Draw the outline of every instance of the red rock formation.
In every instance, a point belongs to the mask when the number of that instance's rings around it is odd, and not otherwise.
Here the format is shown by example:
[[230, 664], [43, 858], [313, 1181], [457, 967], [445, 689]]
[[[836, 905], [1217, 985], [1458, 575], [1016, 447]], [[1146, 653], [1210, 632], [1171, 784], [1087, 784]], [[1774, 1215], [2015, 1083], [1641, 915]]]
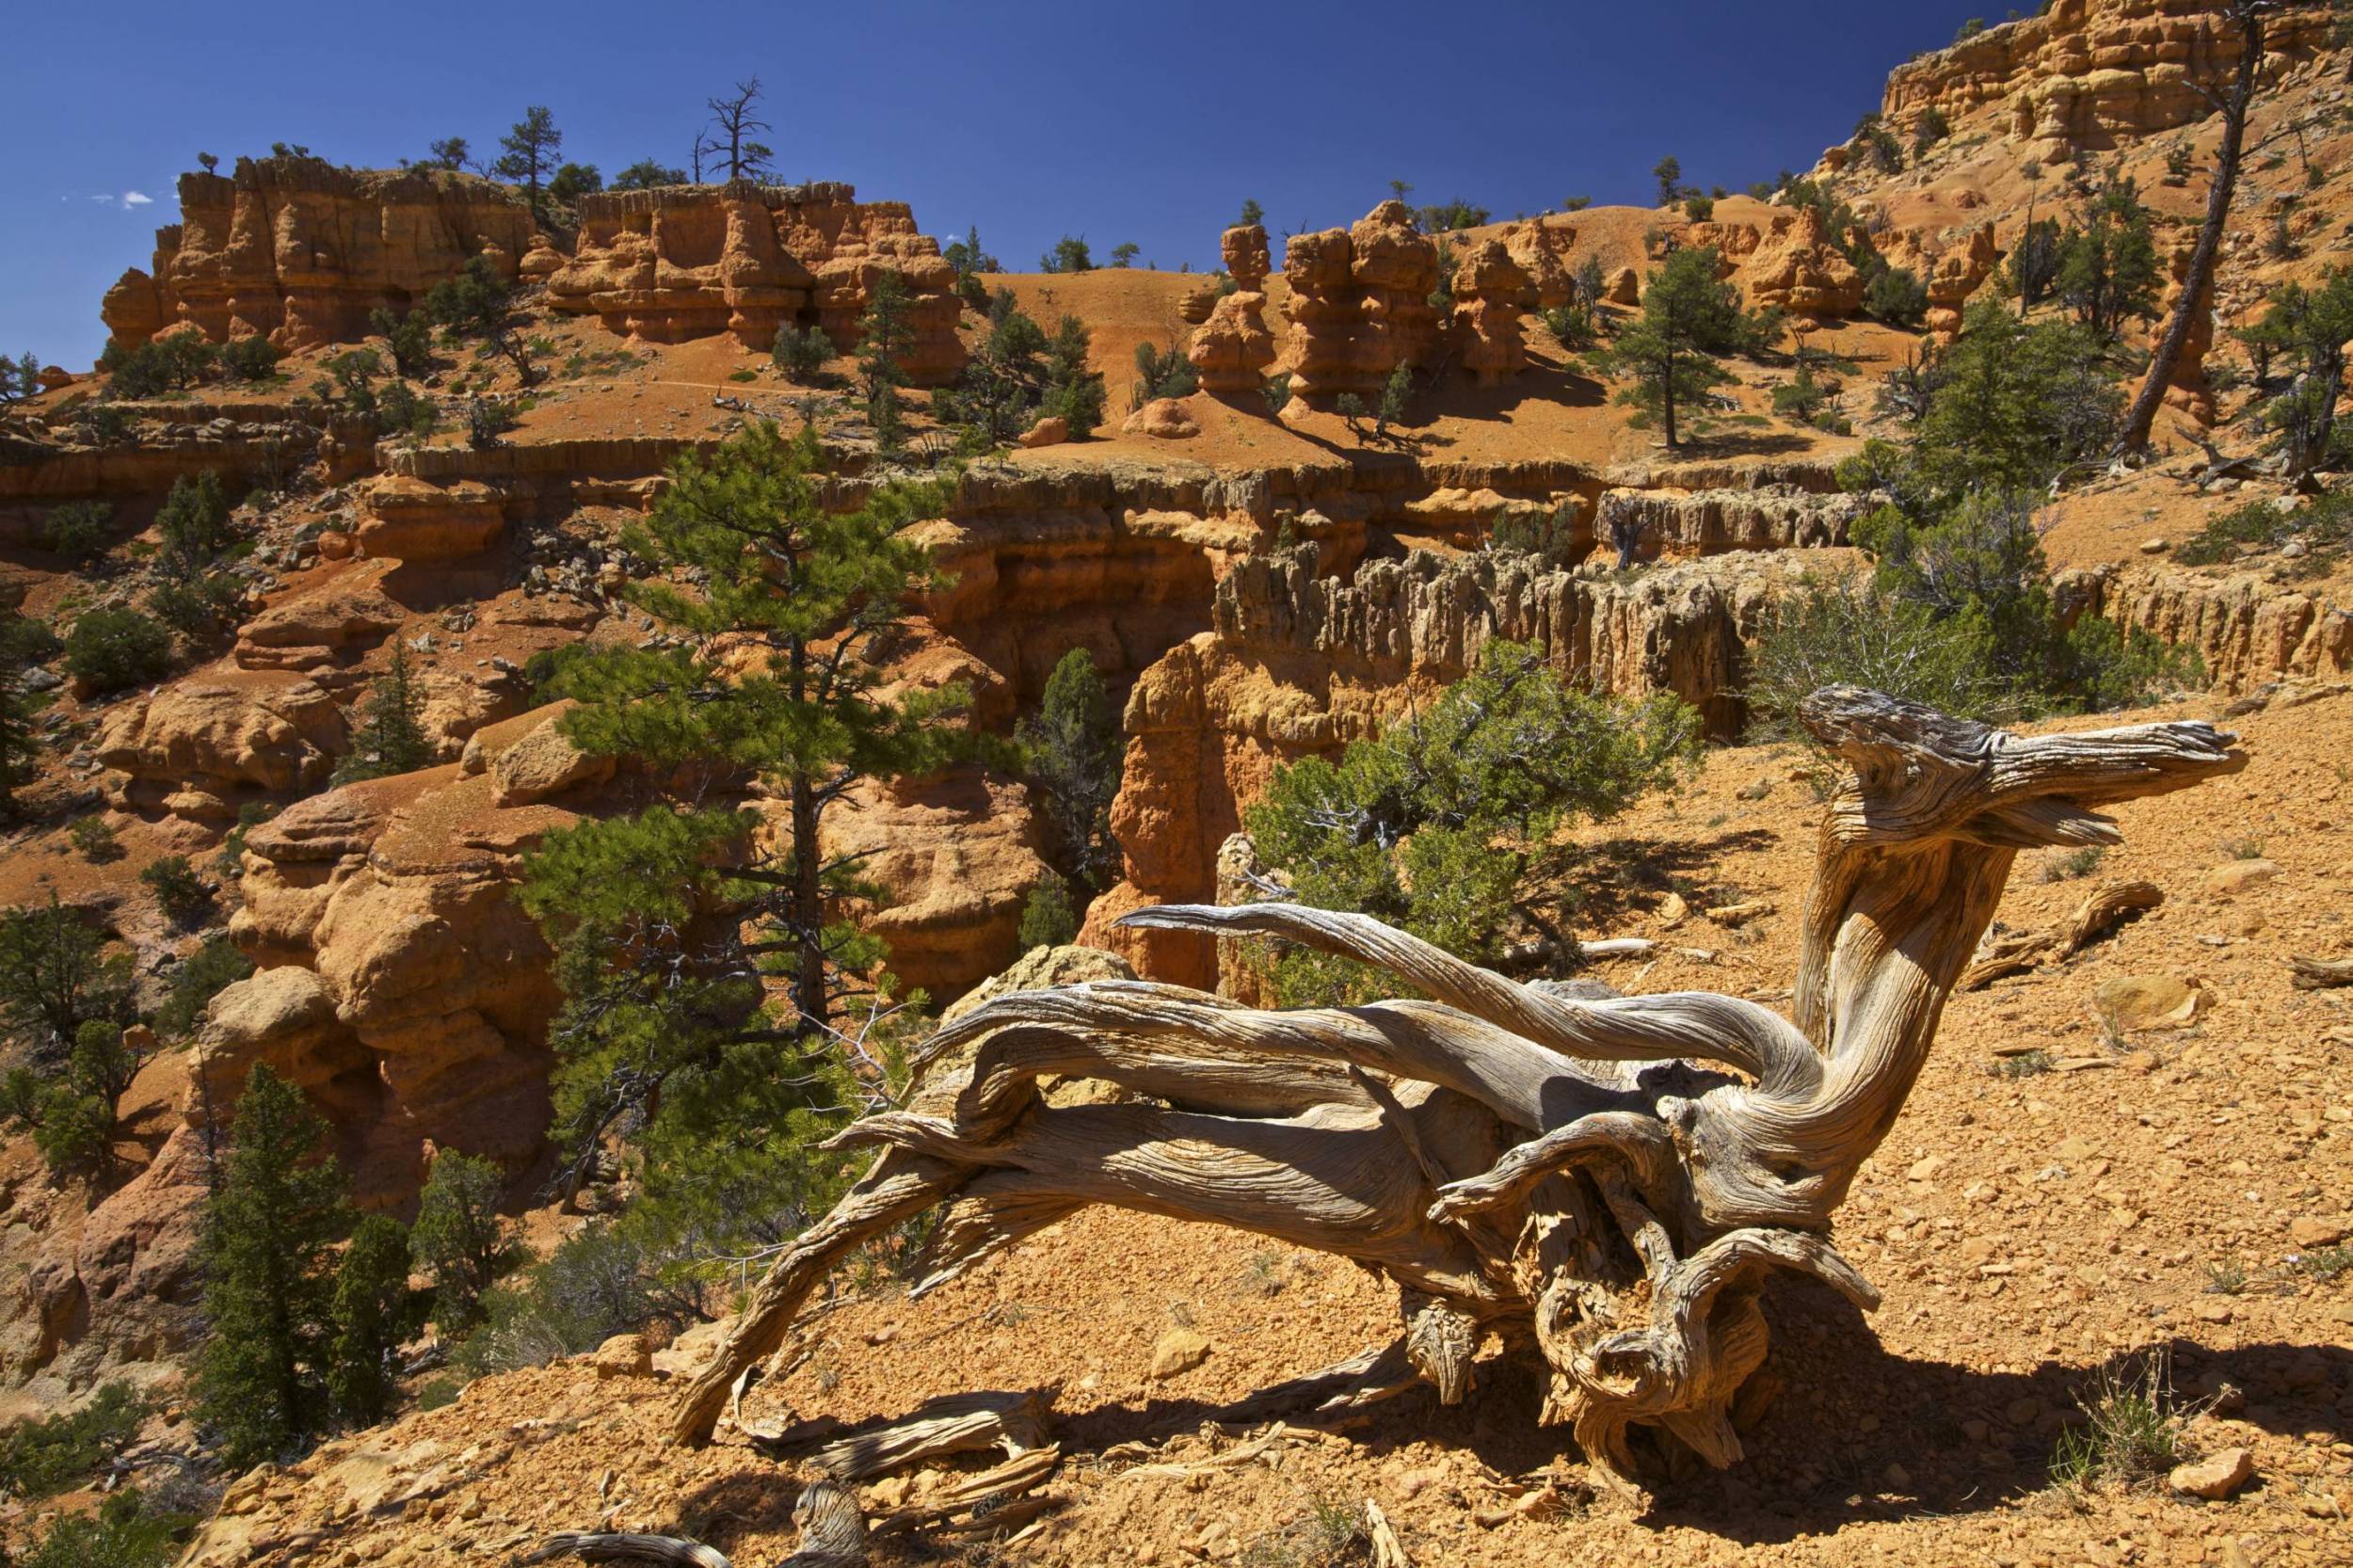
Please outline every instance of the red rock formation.
[[468, 175], [437, 171], [352, 171], [312, 158], [239, 159], [232, 177], [189, 172], [178, 181], [182, 222], [158, 230], [152, 272], [130, 269], [106, 294], [101, 312], [117, 344], [128, 346], [189, 322], [216, 342], [259, 332], [289, 350], [364, 336], [370, 312], [379, 307], [405, 310], [476, 255], [487, 255], [510, 278], [534, 239], [534, 220], [510, 189]]
[[1544, 648], [1556, 669], [1623, 696], [1673, 690], [1698, 707], [1711, 734], [1736, 734], [1743, 713], [1738, 692], [1743, 646], [1759, 632], [1766, 604], [1809, 572], [1836, 573], [1853, 559], [1829, 551], [1798, 556], [1726, 555], [1624, 579], [1545, 569], [1526, 557], [1479, 556], [1448, 563], [1428, 552], [1365, 563], [1349, 578], [1319, 577], [1311, 550], [1242, 561], [1218, 585], [1213, 630], [1174, 648], [1140, 678], [1124, 714], [1128, 747], [1112, 824], [1123, 851], [1123, 881], [1090, 907], [1080, 940], [1120, 952], [1151, 979], [1213, 985], [1218, 968], [1212, 942], [1184, 934], [1113, 929], [1117, 916], [1154, 902], [1210, 902], [1217, 894], [1217, 852], [1280, 762], [1306, 754], [1330, 754], [1462, 676], [1490, 638], [1502, 637]]
[[1520, 327], [1523, 296], [1533, 288], [1529, 275], [1515, 262], [1501, 242], [1490, 237], [1469, 247], [1457, 265], [1451, 284], [1455, 303], [1451, 316], [1462, 365], [1479, 385], [1493, 385], [1526, 369], [1527, 358]]
[[223, 663], [113, 708], [102, 724], [95, 748], [101, 763], [117, 774], [108, 790], [116, 805], [134, 811], [158, 811], [214, 824], [232, 824], [243, 800], [322, 785], [347, 746], [344, 718], [331, 694], [302, 675], [289, 671], [247, 670]]
[[882, 275], [896, 272], [914, 295], [912, 339], [902, 366], [918, 384], [939, 385], [952, 378], [964, 361], [955, 329], [961, 306], [936, 241], [920, 233], [904, 202], [856, 202], [853, 187], [834, 182], [778, 187], [739, 184], [604, 193], [582, 199], [577, 252], [547, 280], [549, 305], [559, 312], [597, 314], [615, 331], [668, 343], [730, 331], [748, 346], [765, 349], [782, 324], [821, 327], [841, 352], [856, 346], [860, 319]]
[[1745, 286], [1753, 306], [1778, 308], [1794, 315], [1818, 318], [1851, 316], [1861, 310], [1864, 289], [1862, 275], [1832, 241], [1817, 208], [1805, 206], [1775, 213], [1768, 231], [1741, 261], [1735, 277]]
[[1221, 242], [1224, 265], [1237, 289], [1218, 298], [1188, 346], [1188, 358], [1199, 369], [1202, 387], [1214, 393], [1248, 393], [1258, 390], [1276, 357], [1274, 342], [1263, 320], [1263, 285], [1270, 268], [1268, 242], [1264, 228], [1254, 224], [1227, 229]]
[[[2101, 147], [2202, 120], [2211, 108], [2192, 84], [2217, 85], [2237, 66], [2236, 38], [2215, 19], [2211, 0], [2053, 0], [2041, 14], [1996, 26], [1896, 70], [1887, 81], [1882, 114], [1891, 124], [1908, 128], [1933, 106], [1954, 122], [1981, 108], [1997, 107], [2011, 136], [2047, 143], [2046, 155], [2063, 156], [2076, 146]], [[2326, 7], [2284, 8], [2268, 21], [2266, 42], [2274, 69], [2328, 46], [2329, 21]]]
[[1348, 392], [1373, 393], [1400, 363], [1425, 364], [1435, 344], [1436, 314], [1428, 301], [1438, 281], [1436, 248], [1417, 230], [1401, 201], [1385, 201], [1351, 229], [1295, 234], [1287, 245], [1284, 276], [1291, 293], [1288, 312], [1291, 328], [1276, 367], [1290, 372], [1294, 393], [1321, 399]]

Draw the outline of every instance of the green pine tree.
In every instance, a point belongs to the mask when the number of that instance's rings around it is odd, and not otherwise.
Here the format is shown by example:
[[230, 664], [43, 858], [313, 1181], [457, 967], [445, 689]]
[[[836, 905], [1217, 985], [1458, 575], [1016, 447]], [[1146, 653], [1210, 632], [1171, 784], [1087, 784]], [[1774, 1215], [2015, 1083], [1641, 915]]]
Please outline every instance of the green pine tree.
[[514, 1243], [498, 1208], [505, 1178], [493, 1161], [454, 1151], [438, 1153], [422, 1193], [411, 1240], [416, 1261], [434, 1281], [436, 1323], [444, 1336], [454, 1335], [480, 1320], [482, 1299], [514, 1254]]
[[336, 1413], [361, 1426], [380, 1420], [392, 1406], [397, 1391], [394, 1356], [409, 1327], [408, 1285], [410, 1258], [409, 1233], [396, 1221], [384, 1214], [367, 1214], [359, 1220], [336, 1273], [332, 1307], [333, 1335], [328, 1385]]
[[13, 792], [37, 776], [40, 742], [35, 720], [46, 700], [24, 683], [33, 662], [55, 651], [57, 645], [40, 624], [11, 611], [0, 611], [0, 820], [13, 816], [18, 808]]
[[1721, 258], [1713, 247], [1673, 251], [1644, 284], [1641, 315], [1621, 330], [1603, 359], [1608, 369], [1632, 378], [1618, 399], [1662, 424], [1666, 446], [1680, 444], [1679, 414], [1690, 410], [1710, 389], [1732, 379], [1717, 360], [1721, 354], [1755, 351], [1770, 344], [1781, 333], [1776, 316], [1744, 312], [1737, 286], [1719, 280]]
[[354, 733], [352, 748], [336, 769], [331, 781], [338, 786], [360, 780], [412, 772], [430, 764], [433, 753], [421, 723], [422, 702], [412, 681], [401, 643], [394, 638], [390, 666], [372, 685]]
[[1046, 811], [1063, 864], [1075, 880], [1100, 889], [1117, 864], [1117, 847], [1110, 833], [1109, 811], [1119, 784], [1122, 756], [1120, 717], [1090, 653], [1080, 647], [1065, 653], [1048, 678], [1036, 717], [1021, 725], [1017, 735], [1031, 776], [1046, 792]]
[[319, 1429], [328, 1408], [324, 1380], [336, 1287], [330, 1251], [349, 1224], [343, 1173], [331, 1158], [314, 1158], [325, 1130], [297, 1090], [257, 1062], [238, 1101], [217, 1182], [203, 1217], [200, 1251], [204, 1272], [203, 1306], [209, 1328], [196, 1380], [200, 1418], [216, 1432], [224, 1462], [240, 1469], [279, 1455]]
[[904, 440], [904, 420], [898, 392], [909, 383], [902, 362], [912, 338], [913, 296], [901, 274], [892, 269], [879, 272], [862, 322], [857, 365], [866, 386], [870, 416], [878, 451], [888, 454], [898, 451]]
[[[807, 1146], [847, 1088], [834, 1024], [844, 996], [889, 989], [882, 943], [840, 913], [844, 901], [879, 902], [880, 891], [858, 877], [861, 857], [823, 854], [824, 819], [863, 777], [932, 771], [966, 746], [949, 725], [968, 701], [962, 688], [886, 693], [877, 650], [903, 620], [905, 597], [939, 583], [928, 551], [904, 531], [945, 504], [938, 486], [882, 482], [855, 509], [833, 511], [815, 438], [756, 424], [710, 456], [681, 458], [650, 519], [623, 542], [661, 569], [631, 591], [636, 604], [694, 641], [684, 649], [612, 648], [572, 657], [556, 671], [553, 689], [582, 703], [560, 722], [589, 751], [643, 757], [660, 767], [738, 770], [760, 777], [781, 808], [784, 847], [769, 856], [752, 853], [753, 815], [723, 806], [671, 804], [550, 834], [527, 862], [522, 900], [552, 941], [566, 1003], [553, 1030], [560, 1135], [584, 1156], [611, 1126], [634, 1122], [651, 1196], [675, 1174], [718, 1225], [740, 1228], [768, 1202], [803, 1203], [814, 1178]], [[773, 1015], [762, 989], [769, 973], [786, 992]], [[703, 585], [690, 595], [664, 579], [692, 573]]]

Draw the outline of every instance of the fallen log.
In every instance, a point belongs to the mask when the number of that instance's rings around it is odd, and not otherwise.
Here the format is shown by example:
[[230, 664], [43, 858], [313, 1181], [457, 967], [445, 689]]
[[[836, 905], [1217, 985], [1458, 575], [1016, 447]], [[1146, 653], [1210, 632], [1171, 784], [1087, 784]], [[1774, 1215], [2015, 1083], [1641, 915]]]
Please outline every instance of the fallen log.
[[999, 1448], [1010, 1458], [1045, 1444], [1055, 1389], [1049, 1387], [1019, 1392], [988, 1392], [951, 1396], [928, 1402], [908, 1417], [884, 1425], [851, 1431], [837, 1421], [785, 1429], [748, 1427], [744, 1429], [757, 1448], [777, 1459], [805, 1460], [846, 1486], [951, 1455]]

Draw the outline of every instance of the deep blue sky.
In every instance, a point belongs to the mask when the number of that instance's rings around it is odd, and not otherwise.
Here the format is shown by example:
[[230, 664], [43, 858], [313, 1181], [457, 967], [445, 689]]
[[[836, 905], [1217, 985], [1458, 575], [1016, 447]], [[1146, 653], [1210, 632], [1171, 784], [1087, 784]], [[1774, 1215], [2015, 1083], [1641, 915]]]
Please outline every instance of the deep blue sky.
[[200, 149], [231, 161], [282, 138], [354, 166], [389, 165], [455, 133], [488, 150], [526, 104], [547, 104], [567, 134], [564, 153], [613, 171], [645, 154], [680, 165], [708, 95], [754, 72], [767, 84], [782, 174], [852, 181], [864, 196], [909, 200], [925, 231], [948, 237], [977, 222], [986, 248], [1022, 269], [1064, 231], [1085, 234], [1098, 255], [1129, 239], [1162, 266], [1214, 264], [1216, 235], [1246, 197], [1260, 200], [1275, 232], [1351, 222], [1403, 178], [1422, 202], [1461, 197], [1505, 216], [1584, 194], [1602, 203], [1643, 200], [1659, 155], [1679, 155], [1689, 182], [1734, 187], [1809, 164], [1876, 102], [1886, 70], [1987, 8], [1945, 0], [1700, 0], [1212, 5], [1096, 0], [681, 4], [410, 0], [323, 4], [0, 0], [13, 155], [0, 170], [0, 349], [80, 368], [100, 347], [99, 296], [124, 266], [149, 264], [153, 226], [174, 220], [173, 183]]

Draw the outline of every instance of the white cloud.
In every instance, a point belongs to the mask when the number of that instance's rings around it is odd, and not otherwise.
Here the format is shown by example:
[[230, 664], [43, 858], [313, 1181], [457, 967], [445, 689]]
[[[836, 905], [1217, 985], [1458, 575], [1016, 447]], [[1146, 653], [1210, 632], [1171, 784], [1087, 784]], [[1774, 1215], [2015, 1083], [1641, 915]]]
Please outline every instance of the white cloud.
[[100, 193], [92, 195], [87, 199], [92, 202], [103, 204], [111, 203], [115, 199], [111, 193]]
[[153, 199], [142, 192], [136, 190], [132, 190], [124, 193], [121, 199], [123, 206], [127, 209], [152, 204]]

